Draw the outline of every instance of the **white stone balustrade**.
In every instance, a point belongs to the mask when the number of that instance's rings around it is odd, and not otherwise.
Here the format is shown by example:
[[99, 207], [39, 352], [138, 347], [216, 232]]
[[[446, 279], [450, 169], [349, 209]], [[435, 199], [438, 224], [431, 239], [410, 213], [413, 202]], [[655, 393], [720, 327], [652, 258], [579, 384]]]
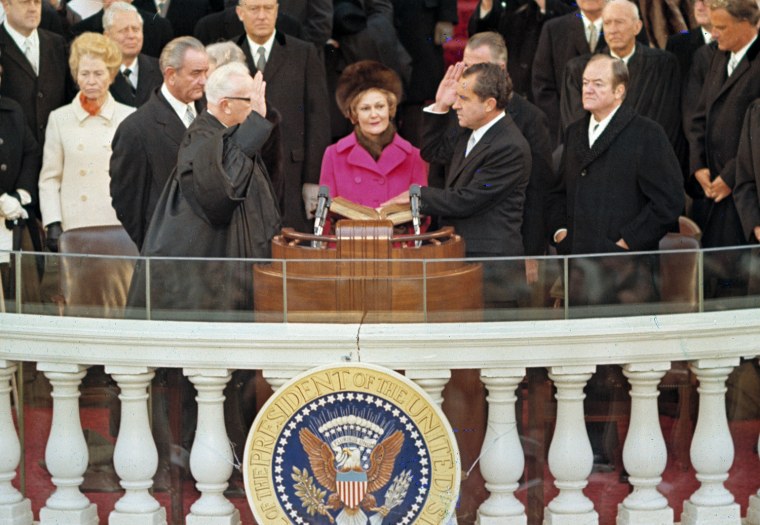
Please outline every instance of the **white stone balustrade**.
[[114, 451], [114, 468], [120, 479], [120, 483], [126, 493], [116, 502], [114, 510], [109, 514], [109, 525], [166, 525], [166, 511], [149, 492], [158, 466], [158, 453], [151, 431], [148, 413], [148, 387], [155, 374], [153, 369], [141, 367], [106, 366], [105, 372], [112, 375], [120, 389], [121, 415], [119, 431]]
[[[142, 449], [135, 457], [115, 452], [115, 467], [127, 494], [148, 490], [128, 482], [146, 484], [155, 468], [150, 430], [147, 425], [147, 386], [153, 367], [183, 368], [198, 389], [199, 418], [197, 436], [212, 440], [213, 447], [193, 448], [190, 467], [201, 493], [186, 520], [193, 525], [238, 524], [223, 493], [232, 464], [223, 424], [222, 393], [232, 369], [258, 369], [275, 390], [301, 371], [327, 363], [364, 362], [404, 371], [438, 403], [452, 369], [479, 369], [488, 393], [488, 427], [482, 448], [481, 469], [490, 496], [480, 508], [480, 524], [524, 523], [525, 511], [513, 496], [525, 458], [515, 428], [515, 390], [527, 368], [548, 368], [557, 390], [557, 415], [549, 455], [549, 466], [560, 492], [545, 508], [545, 525], [598, 524], [593, 502], [583, 494], [592, 465], [592, 454], [584, 423], [583, 389], [597, 365], [621, 364], [631, 386], [631, 413], [623, 456], [633, 490], [619, 507], [617, 524], [670, 525], [671, 510], [657, 488], [666, 455], [656, 409], [658, 383], [670, 362], [688, 359], [699, 382], [699, 416], [690, 454], [701, 487], [685, 502], [682, 525], [740, 525], [740, 506], [748, 503], [745, 524], [760, 525], [760, 493], [738, 502], [725, 486], [734, 453], [725, 410], [726, 378], [741, 357], [758, 356], [760, 335], [760, 309], [649, 317], [501, 323], [453, 323], [430, 325], [338, 325], [187, 323], [49, 317], [19, 314], [0, 315], [0, 525], [32, 525], [28, 512], [16, 513], [19, 503], [28, 510], [28, 501], [13, 487], [19, 462], [18, 437], [13, 428], [9, 384], [15, 361], [35, 362], [53, 386], [53, 422], [44, 459], [55, 491], [39, 510], [40, 524], [96, 525], [97, 509], [79, 490], [88, 456], [79, 418], [79, 385], [88, 365], [104, 365], [120, 385], [123, 415], [117, 444], [139, 441]], [[145, 504], [130, 523], [142, 524], [155, 508]], [[129, 472], [128, 460], [139, 463], [142, 470]], [[211, 464], [212, 451], [226, 457]]]
[[23, 496], [12, 484], [12, 480], [16, 477], [16, 470], [20, 462], [21, 448], [12, 415], [11, 397], [12, 387], [12, 378], [17, 369], [16, 363], [0, 360], [0, 525], [31, 525], [33, 518], [31, 501]]
[[232, 448], [227, 435], [224, 417], [224, 389], [231, 377], [231, 371], [224, 369], [185, 369], [184, 371], [197, 390], [198, 416], [197, 428], [190, 455], [190, 470], [196, 481], [196, 486], [201, 496], [192, 506], [186, 520], [186, 525], [238, 525], [240, 521], [239, 510], [223, 495], [234, 467]]
[[740, 505], [734, 501], [734, 496], [723, 486], [734, 458], [734, 444], [729, 430], [725, 406], [726, 381], [733, 368], [739, 364], [739, 358], [707, 359], [691, 362], [691, 368], [698, 380], [699, 404], [698, 419], [690, 450], [691, 461], [696, 471], [696, 477], [702, 484], [684, 504], [684, 509], [681, 519], [682, 525], [741, 525]]

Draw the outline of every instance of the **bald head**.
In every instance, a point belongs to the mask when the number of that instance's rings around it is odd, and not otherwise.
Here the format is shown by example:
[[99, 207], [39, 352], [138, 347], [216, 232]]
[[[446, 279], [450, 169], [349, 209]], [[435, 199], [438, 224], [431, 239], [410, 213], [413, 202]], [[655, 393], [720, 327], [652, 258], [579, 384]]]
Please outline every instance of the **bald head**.
[[631, 54], [634, 50], [636, 37], [641, 30], [643, 25], [639, 18], [638, 6], [628, 0], [611, 0], [604, 8], [602, 15], [604, 36], [608, 46], [613, 54], [618, 57], [623, 58]]

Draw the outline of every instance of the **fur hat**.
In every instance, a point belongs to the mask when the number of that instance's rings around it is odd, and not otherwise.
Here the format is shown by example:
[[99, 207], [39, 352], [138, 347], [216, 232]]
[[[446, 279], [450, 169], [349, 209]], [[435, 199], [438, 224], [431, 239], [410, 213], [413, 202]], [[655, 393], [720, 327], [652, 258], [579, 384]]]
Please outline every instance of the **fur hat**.
[[338, 107], [345, 116], [350, 118], [350, 106], [355, 97], [365, 91], [374, 88], [384, 90], [394, 94], [400, 103], [403, 93], [401, 80], [394, 70], [377, 61], [369, 60], [363, 60], [352, 64], [345, 68], [337, 83], [335, 95]]

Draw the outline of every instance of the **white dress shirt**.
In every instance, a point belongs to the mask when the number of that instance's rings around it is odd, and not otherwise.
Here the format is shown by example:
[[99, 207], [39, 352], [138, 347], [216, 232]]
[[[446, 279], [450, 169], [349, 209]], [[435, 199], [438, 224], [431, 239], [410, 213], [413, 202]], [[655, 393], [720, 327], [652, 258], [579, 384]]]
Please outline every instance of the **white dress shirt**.
[[195, 111], [194, 103], [186, 104], [177, 99], [171, 94], [166, 86], [166, 84], [162, 84], [161, 89], [161, 93], [166, 99], [179, 118], [187, 128], [189, 126], [186, 120], [186, 114], [188, 106], [191, 106], [194, 113]]
[[249, 46], [254, 63], [255, 64], [258, 59], [258, 49], [263, 46], [265, 50], [265, 59], [267, 64], [269, 61], [275, 37], [275, 32], [273, 32], [269, 39], [265, 43], [261, 44], [254, 42], [250, 37], [246, 37], [248, 41]]

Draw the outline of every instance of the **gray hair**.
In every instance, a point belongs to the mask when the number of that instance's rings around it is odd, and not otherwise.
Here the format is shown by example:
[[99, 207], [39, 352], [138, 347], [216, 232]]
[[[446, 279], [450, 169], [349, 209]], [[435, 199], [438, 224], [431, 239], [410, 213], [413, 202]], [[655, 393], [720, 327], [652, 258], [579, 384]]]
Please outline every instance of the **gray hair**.
[[131, 4], [127, 2], [119, 0], [120, 1], [113, 2], [104, 12], [102, 20], [104, 31], [110, 29], [112, 26], [117, 13], [134, 13], [137, 17], [140, 26], [142, 27], [144, 22], [136, 8]]
[[487, 47], [492, 59], [492, 63], [502, 64], [506, 65], [508, 60], [508, 51], [504, 39], [501, 34], [490, 31], [473, 34], [467, 42], [466, 47], [473, 51], [481, 47]]
[[246, 59], [245, 55], [241, 48], [234, 43], [229, 41], [225, 42], [221, 42], [208, 45], [206, 49], [210, 62], [216, 67], [220, 67], [226, 64], [233, 62], [245, 63]]
[[252, 81], [250, 72], [244, 63], [236, 62], [230, 62], [214, 70], [212, 74], [208, 77], [205, 89], [206, 98], [209, 104], [217, 105], [226, 96], [233, 92], [238, 88], [240, 79], [246, 79]]
[[638, 6], [633, 2], [629, 0], [608, 0], [605, 5], [604, 10], [605, 12], [609, 6], [618, 4], [623, 6], [627, 8], [630, 12], [631, 17], [635, 20], [640, 20], [640, 14]]
[[186, 52], [191, 49], [201, 52], [205, 54], [206, 50], [202, 43], [194, 37], [186, 36], [182, 36], [172, 40], [163, 48], [159, 60], [160, 69], [163, 75], [168, 68], [180, 69], [183, 65]]

